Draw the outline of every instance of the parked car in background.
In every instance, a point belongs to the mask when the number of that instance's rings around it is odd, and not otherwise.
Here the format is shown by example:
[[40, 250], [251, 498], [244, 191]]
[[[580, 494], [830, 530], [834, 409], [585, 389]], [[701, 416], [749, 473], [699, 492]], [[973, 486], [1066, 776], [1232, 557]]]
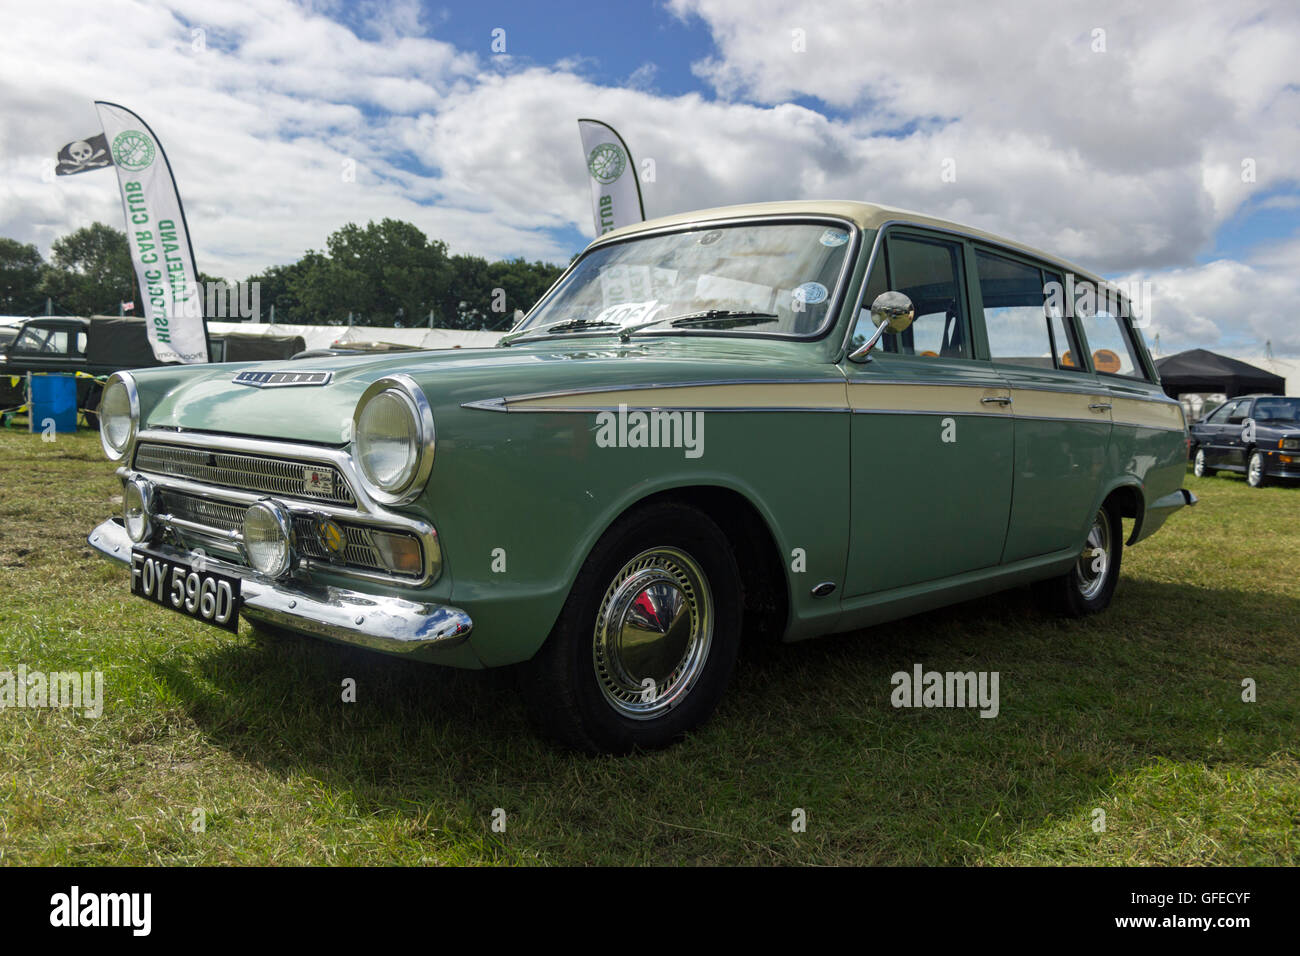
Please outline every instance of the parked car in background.
[[433, 663], [472, 668], [522, 665], [522, 691], [541, 726], [580, 749], [608, 753], [665, 745], [706, 720], [725, 691], [741, 640], [771, 632], [788, 641], [852, 630], [1014, 586], [1034, 584], [1060, 613], [1077, 617], [1107, 608], [1118, 583], [1123, 548], [1149, 536], [1194, 497], [1182, 488], [1187, 434], [1181, 406], [1163, 394], [1150, 357], [1124, 309], [1099, 308], [1100, 279], [1044, 252], [970, 228], [881, 206], [847, 202], [795, 202], [706, 210], [618, 229], [595, 240], [497, 348], [309, 358], [290, 362], [152, 369], [112, 376], [102, 400], [101, 443], [123, 479], [123, 513], [96, 526], [88, 540], [101, 554], [129, 566], [133, 594], [229, 631], [247, 620]]
[[[149, 343], [144, 321], [138, 318], [97, 316], [93, 317], [44, 316], [26, 320], [15, 329], [13, 341], [6, 347], [0, 341], [0, 410], [24, 403], [23, 377], [29, 372], [78, 374], [78, 404], [93, 427], [100, 398], [103, 378], [116, 371], [160, 366]], [[210, 337], [213, 361], [249, 361], [288, 358], [305, 347], [303, 337], [231, 333]]]
[[1300, 398], [1269, 395], [1250, 395], [1231, 399], [1191, 426], [1189, 452], [1196, 476], [1212, 476], [1221, 470], [1245, 474], [1250, 487], [1261, 487], [1271, 478], [1300, 478]]

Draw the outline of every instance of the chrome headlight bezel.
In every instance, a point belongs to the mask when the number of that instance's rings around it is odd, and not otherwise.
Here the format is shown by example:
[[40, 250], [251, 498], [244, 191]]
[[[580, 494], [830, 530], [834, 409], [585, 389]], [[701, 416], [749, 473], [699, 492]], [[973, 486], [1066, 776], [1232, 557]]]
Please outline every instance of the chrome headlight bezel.
[[[136, 544], [145, 543], [153, 537], [154, 492], [152, 483], [140, 476], [136, 476], [125, 482], [123, 488], [123, 523], [132, 542]], [[132, 500], [133, 495], [137, 497], [140, 511], [139, 524], [133, 527], [132, 508], [137, 503]], [[140, 531], [137, 537], [136, 530]]]
[[[241, 526], [243, 555], [250, 567], [258, 573], [271, 578], [280, 578], [292, 571], [297, 563], [297, 541], [293, 521], [287, 509], [279, 502], [271, 498], [262, 498], [246, 509]], [[268, 520], [275, 531], [283, 548], [283, 553], [273, 567], [261, 567], [255, 561], [249, 543], [248, 523], [255, 515]]]
[[[119, 461], [126, 457], [134, 443], [139, 430], [140, 418], [140, 406], [138, 390], [134, 379], [129, 372], [119, 371], [112, 374], [104, 386], [97, 411], [99, 422], [99, 432], [102, 448], [107, 458], [112, 461]], [[110, 390], [116, 386], [122, 386], [126, 391], [130, 420], [127, 436], [119, 449], [108, 440], [104, 404]]]
[[[352, 458], [367, 493], [378, 502], [387, 505], [405, 505], [416, 499], [426, 486], [433, 463], [436, 438], [431, 406], [418, 384], [406, 374], [393, 374], [377, 380], [365, 389], [354, 410], [352, 421]], [[369, 472], [359, 450], [361, 417], [368, 403], [385, 392], [395, 393], [401, 400], [411, 418], [415, 439], [413, 449], [415, 460], [408, 476], [403, 480], [388, 487], [379, 484]]]

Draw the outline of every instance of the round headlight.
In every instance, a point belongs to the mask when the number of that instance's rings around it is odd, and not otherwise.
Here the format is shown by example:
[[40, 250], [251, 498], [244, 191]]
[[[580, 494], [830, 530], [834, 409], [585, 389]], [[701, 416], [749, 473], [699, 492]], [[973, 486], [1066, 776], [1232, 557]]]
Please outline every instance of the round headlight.
[[139, 406], [137, 394], [132, 379], [122, 373], [115, 373], [110, 379], [102, 394], [99, 410], [99, 418], [101, 443], [106, 455], [113, 461], [123, 457], [131, 442], [138, 424]]
[[124, 485], [123, 500], [124, 523], [130, 539], [137, 544], [151, 537], [152, 530], [151, 515], [153, 507], [152, 485], [144, 479], [136, 478], [129, 481]]
[[384, 503], [405, 503], [418, 494], [431, 468], [433, 448], [433, 427], [431, 411], [422, 391], [405, 376], [392, 376], [372, 384], [362, 396], [354, 416], [353, 434], [356, 463], [371, 492]]
[[258, 572], [273, 577], [279, 577], [291, 569], [293, 562], [293, 533], [291, 520], [283, 507], [274, 501], [267, 499], [255, 503], [246, 510], [243, 520], [243, 544], [249, 564]]

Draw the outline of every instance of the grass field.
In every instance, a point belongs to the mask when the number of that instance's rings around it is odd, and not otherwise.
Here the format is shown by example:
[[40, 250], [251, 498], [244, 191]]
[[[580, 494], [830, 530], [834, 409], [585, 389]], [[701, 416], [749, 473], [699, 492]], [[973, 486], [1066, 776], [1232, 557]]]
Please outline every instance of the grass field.
[[[848, 636], [747, 649], [727, 697], [709, 725], [674, 749], [628, 759], [591, 759], [560, 750], [531, 734], [509, 673], [444, 671], [311, 641], [261, 637], [244, 624], [236, 638], [128, 596], [126, 571], [92, 556], [84, 535], [112, 509], [120, 489], [91, 432], [47, 443], [24, 433], [0, 430], [0, 670], [101, 670], [105, 676], [105, 712], [98, 720], [61, 710], [0, 710], [0, 862], [11, 864], [313, 864], [644, 863], [761, 864], [1295, 864], [1300, 852], [1300, 487], [1249, 489], [1241, 478], [1186, 479], [1202, 503], [1175, 516], [1156, 537], [1126, 552], [1116, 601], [1108, 613], [1080, 623], [1046, 619], [1025, 590], [1012, 592]], [[897, 710], [890, 706], [891, 674], [916, 663], [935, 670], [998, 670], [1002, 713], [983, 720], [972, 710]], [[339, 686], [347, 676], [357, 679], [358, 702], [342, 704]], [[1257, 682], [1258, 702], [1242, 702], [1243, 678]], [[807, 832], [792, 832], [794, 810], [806, 812]], [[505, 833], [491, 827], [496, 808], [505, 813]], [[1105, 832], [1094, 832], [1095, 809], [1105, 811]], [[195, 809], [204, 811], [205, 829], [194, 833]]]

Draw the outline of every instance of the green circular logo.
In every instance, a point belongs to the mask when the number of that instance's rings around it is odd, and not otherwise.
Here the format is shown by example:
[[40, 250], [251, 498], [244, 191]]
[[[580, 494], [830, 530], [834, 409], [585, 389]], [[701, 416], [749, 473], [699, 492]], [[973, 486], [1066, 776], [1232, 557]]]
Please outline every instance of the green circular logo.
[[594, 179], [603, 184], [611, 184], [621, 176], [627, 166], [627, 158], [625, 152], [617, 144], [605, 143], [594, 148], [589, 155], [587, 163], [590, 173]]
[[149, 167], [155, 156], [155, 146], [147, 135], [139, 131], [129, 130], [121, 133], [114, 139], [111, 148], [115, 164], [131, 171], [139, 171]]

